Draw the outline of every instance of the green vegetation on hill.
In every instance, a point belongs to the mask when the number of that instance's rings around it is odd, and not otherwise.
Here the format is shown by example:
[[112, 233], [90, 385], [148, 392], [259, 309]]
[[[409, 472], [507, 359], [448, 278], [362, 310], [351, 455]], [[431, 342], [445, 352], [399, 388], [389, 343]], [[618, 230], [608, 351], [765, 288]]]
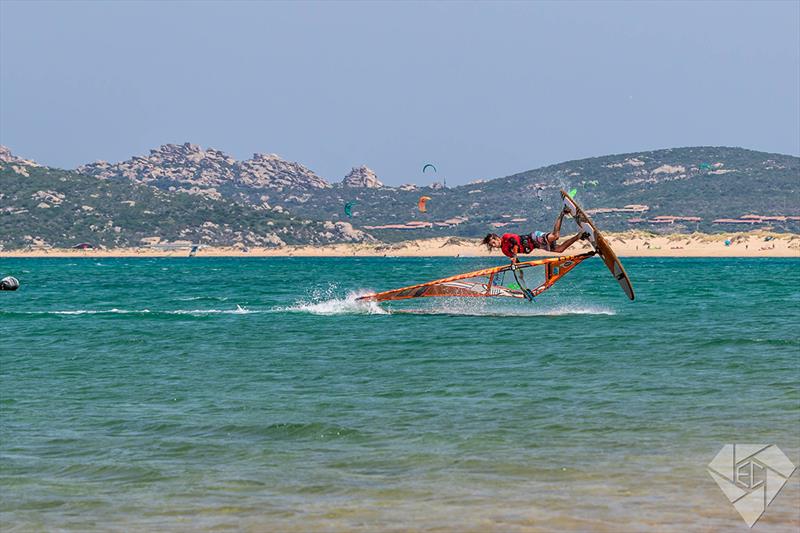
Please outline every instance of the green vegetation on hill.
[[[736, 148], [714, 147], [683, 148], [597, 157], [563, 163], [500, 178], [447, 189], [424, 187], [412, 191], [388, 187], [328, 186], [315, 175], [309, 177], [295, 169], [300, 167], [266, 155], [260, 162], [258, 180], [230, 180], [223, 175], [224, 165], [193, 167], [197, 150], [182, 147], [168, 149], [169, 163], [182, 171], [173, 175], [163, 171], [161, 159], [136, 159], [129, 165], [139, 164], [136, 182], [121, 170], [102, 168], [104, 175], [96, 177], [44, 167], [13, 157], [7, 149], [0, 156], [0, 247], [17, 248], [39, 243], [55, 246], [72, 246], [80, 242], [106, 246], [137, 246], [147, 237], [215, 245], [274, 245], [298, 243], [315, 244], [368, 240], [366, 232], [385, 242], [445, 235], [478, 237], [488, 232], [549, 230], [560, 208], [559, 189], [578, 189], [578, 199], [604, 231], [636, 229], [673, 233], [698, 231], [723, 232], [757, 229], [800, 232], [800, 158]], [[421, 195], [431, 196], [426, 214], [419, 212], [416, 204]], [[750, 224], [740, 218], [749, 215], [775, 217]], [[353, 201], [351, 218], [345, 214], [344, 205]], [[740, 219], [732, 224], [719, 224], [717, 219]], [[214, 161], [225, 158], [213, 151]]]
[[[458, 225], [408, 230], [367, 230], [377, 237], [387, 240], [439, 235], [479, 236], [500, 224], [496, 231], [529, 231], [551, 227], [559, 206], [559, 189], [578, 188], [577, 200], [587, 209], [618, 208], [634, 204], [647, 206], [646, 212], [598, 212], [592, 216], [601, 228], [611, 231], [621, 231], [634, 228], [673, 232], [745, 230], [766, 225], [725, 225], [712, 223], [719, 218], [737, 218], [749, 214], [776, 216], [800, 216], [800, 158], [736, 148], [714, 147], [695, 147], [606, 156], [567, 162], [479, 183], [447, 189], [424, 188], [412, 193], [391, 189], [349, 189], [340, 187], [312, 192], [306, 202], [291, 201], [284, 204], [290, 211], [305, 216], [325, 216], [333, 220], [346, 218], [341, 207], [345, 201], [358, 201], [351, 221], [356, 226], [395, 224], [410, 221], [440, 222], [457, 217], [468, 218]], [[768, 226], [777, 231], [800, 231], [800, 220], [770, 221]], [[700, 217], [700, 222], [677, 221], [671, 224], [652, 223], [653, 219], [660, 216]], [[418, 213], [416, 202], [421, 194], [430, 196], [427, 213]], [[512, 223], [513, 218], [526, 218], [524, 222]]]
[[179, 192], [169, 192], [116, 179], [106, 180], [66, 171], [41, 167], [15, 167], [7, 164], [0, 167], [0, 246], [10, 249], [36, 244], [65, 247], [84, 242], [108, 247], [140, 245], [143, 238], [158, 237], [165, 241], [181, 240], [213, 245], [272, 245], [285, 243], [327, 242], [343, 240], [335, 228], [325, 227], [320, 222], [306, 222], [267, 210], [260, 210], [223, 199], [216, 199]]

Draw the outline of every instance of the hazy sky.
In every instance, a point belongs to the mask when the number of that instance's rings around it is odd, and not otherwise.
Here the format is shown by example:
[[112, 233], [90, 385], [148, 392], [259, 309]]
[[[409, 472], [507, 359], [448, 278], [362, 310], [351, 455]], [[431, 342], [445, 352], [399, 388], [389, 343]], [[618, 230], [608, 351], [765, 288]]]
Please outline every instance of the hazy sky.
[[800, 2], [673, 3], [635, 2], [432, 3], [118, 2], [23, 2], [0, 0], [0, 140], [17, 154], [68, 169], [98, 159], [118, 161], [165, 143], [191, 142], [223, 150], [242, 160], [255, 152], [273, 152], [306, 165], [331, 181], [339, 181], [352, 166], [367, 164], [388, 184], [430, 181], [420, 171], [423, 164], [432, 161], [451, 184], [504, 175], [574, 158], [689, 145], [724, 145], [800, 155]]

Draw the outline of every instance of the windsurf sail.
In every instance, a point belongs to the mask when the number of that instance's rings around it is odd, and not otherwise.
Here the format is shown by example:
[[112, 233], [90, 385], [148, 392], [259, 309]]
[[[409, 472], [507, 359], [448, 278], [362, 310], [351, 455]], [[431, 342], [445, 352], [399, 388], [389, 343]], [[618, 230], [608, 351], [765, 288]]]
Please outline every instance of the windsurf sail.
[[573, 217], [580, 230], [588, 234], [588, 239], [596, 252], [606, 265], [623, 290], [630, 300], [634, 300], [635, 296], [632, 284], [621, 262], [607, 241], [597, 228], [591, 219], [575, 201], [572, 194], [562, 190], [561, 193], [563, 202], [565, 207]]
[[[593, 250], [579, 255], [551, 257], [509, 265], [488, 268], [397, 289], [362, 296], [357, 299], [377, 302], [401, 300], [424, 297], [499, 297], [522, 298], [531, 300], [549, 288], [579, 263], [596, 254]], [[532, 279], [534, 267], [543, 267], [543, 280], [533, 289], [528, 288], [525, 277]]]
[[524, 297], [530, 301], [532, 301], [534, 296], [532, 294], [525, 281], [524, 273], [524, 269], [520, 269], [515, 265], [511, 270], [514, 276], [515, 282], [514, 287], [519, 289], [522, 293]]

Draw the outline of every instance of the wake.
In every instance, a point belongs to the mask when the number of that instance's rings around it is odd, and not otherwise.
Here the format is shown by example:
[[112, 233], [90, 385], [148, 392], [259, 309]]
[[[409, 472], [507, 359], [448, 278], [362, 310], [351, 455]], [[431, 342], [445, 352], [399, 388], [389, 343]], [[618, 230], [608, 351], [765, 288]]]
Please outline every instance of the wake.
[[308, 299], [298, 301], [294, 306], [274, 308], [278, 312], [293, 312], [320, 315], [400, 315], [407, 314], [453, 316], [519, 317], [551, 317], [579, 315], [614, 316], [617, 312], [610, 307], [580, 303], [560, 303], [556, 305], [541, 303], [516, 302], [511, 304], [492, 299], [476, 298], [441, 298], [431, 299], [423, 304], [416, 300], [416, 308], [405, 307], [403, 302], [395, 302], [384, 307], [373, 301], [358, 301], [358, 297], [373, 292], [366, 290], [354, 291], [343, 297], [336, 295], [336, 287], [332, 284], [326, 289], [316, 289]]
[[452, 307], [443, 306], [434, 308], [414, 309], [395, 309], [388, 312], [392, 314], [437, 315], [464, 316], [518, 317], [545, 316], [595, 315], [613, 316], [617, 314], [615, 310], [604, 307], [588, 306], [577, 307], [535, 308], [501, 309], [460, 309], [456, 306]]
[[563, 304], [555, 306], [523, 303], [513, 306], [495, 305], [491, 302], [483, 303], [479, 305], [464, 304], [463, 302], [442, 302], [434, 305], [411, 309], [393, 309], [388, 312], [392, 314], [407, 314], [430, 315], [489, 317], [554, 317], [580, 315], [615, 316], [617, 311], [608, 307], [592, 305], [569, 305]]

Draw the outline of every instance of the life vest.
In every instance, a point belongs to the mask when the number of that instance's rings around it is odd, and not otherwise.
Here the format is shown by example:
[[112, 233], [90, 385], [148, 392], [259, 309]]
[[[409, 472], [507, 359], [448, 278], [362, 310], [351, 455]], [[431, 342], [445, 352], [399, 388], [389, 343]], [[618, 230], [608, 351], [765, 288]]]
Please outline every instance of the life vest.
[[501, 250], [507, 257], [514, 258], [513, 246], [517, 245], [519, 251], [517, 253], [529, 254], [535, 249], [540, 249], [548, 251], [553, 251], [552, 243], [547, 239], [548, 233], [538, 231], [533, 234], [528, 234], [520, 235], [508, 233], [502, 236]]
[[528, 254], [533, 250], [535, 246], [533, 238], [529, 235], [520, 235], [508, 233], [502, 236], [501, 247], [502, 252], [508, 257], [513, 258], [515, 254], [513, 250], [515, 245], [518, 249], [518, 253]]
[[530, 253], [533, 249], [537, 247], [535, 239], [533, 238], [531, 234], [526, 234], [518, 236], [520, 237], [522, 252], [526, 254]]

